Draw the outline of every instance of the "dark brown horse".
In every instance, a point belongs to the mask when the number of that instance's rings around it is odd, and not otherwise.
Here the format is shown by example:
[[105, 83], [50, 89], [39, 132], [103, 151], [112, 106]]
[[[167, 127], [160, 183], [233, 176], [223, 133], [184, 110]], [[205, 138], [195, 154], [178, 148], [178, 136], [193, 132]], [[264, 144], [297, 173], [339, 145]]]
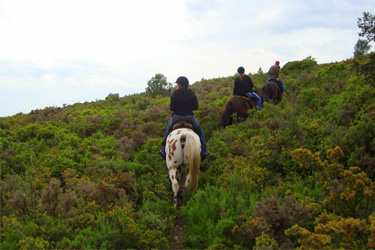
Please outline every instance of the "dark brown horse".
[[270, 79], [272, 80], [267, 81], [263, 88], [264, 96], [264, 100], [269, 103], [270, 103], [270, 101], [275, 105], [281, 101], [282, 93], [280, 88], [278, 84], [275, 79]]
[[253, 91], [261, 98], [261, 102], [263, 106], [264, 98], [264, 93], [263, 89], [258, 88]]
[[240, 96], [232, 96], [234, 97], [230, 98], [226, 104], [224, 114], [223, 112], [222, 118], [220, 123], [220, 127], [225, 127], [232, 124], [232, 114], [236, 113], [237, 118], [237, 122], [244, 120], [248, 117], [248, 115], [247, 111], [250, 109], [255, 108], [255, 103], [252, 99]]

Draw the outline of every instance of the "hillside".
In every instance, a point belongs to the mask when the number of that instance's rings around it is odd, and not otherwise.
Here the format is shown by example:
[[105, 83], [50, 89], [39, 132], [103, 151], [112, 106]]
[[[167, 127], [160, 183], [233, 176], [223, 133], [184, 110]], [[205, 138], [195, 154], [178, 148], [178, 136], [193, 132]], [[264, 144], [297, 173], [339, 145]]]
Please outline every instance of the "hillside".
[[[191, 87], [198, 96], [200, 108], [195, 114], [205, 133], [210, 156], [202, 163], [198, 191], [180, 211], [173, 208], [171, 186], [165, 163], [159, 156], [160, 145], [170, 116], [168, 95], [152, 97], [144, 93], [122, 97], [117, 94], [109, 94], [105, 100], [88, 103], [79, 103], [61, 108], [47, 108], [0, 119], [1, 211], [1, 249], [129, 249], [169, 248], [176, 245], [172, 236], [178, 218], [183, 221], [186, 231], [181, 241], [182, 247], [195, 249], [304, 248], [354, 249], [375, 247], [375, 80], [372, 76], [375, 63], [375, 54], [330, 64], [319, 64], [311, 57], [285, 64], [280, 73], [288, 92], [277, 106], [265, 103], [262, 111], [251, 110], [248, 120], [222, 129], [218, 125], [226, 103], [231, 96], [235, 76], [197, 81]], [[257, 88], [263, 87], [268, 75], [261, 72], [250, 75]]]

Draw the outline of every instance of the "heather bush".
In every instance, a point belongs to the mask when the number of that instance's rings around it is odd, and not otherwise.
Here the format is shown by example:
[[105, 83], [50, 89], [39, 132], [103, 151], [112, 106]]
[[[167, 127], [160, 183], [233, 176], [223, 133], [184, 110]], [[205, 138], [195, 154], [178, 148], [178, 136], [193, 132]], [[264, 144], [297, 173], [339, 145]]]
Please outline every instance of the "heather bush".
[[[286, 84], [287, 94], [278, 105], [265, 104], [261, 112], [251, 110], [247, 120], [221, 129], [218, 124], [226, 102], [231, 96], [235, 76], [199, 81], [190, 85], [198, 96], [200, 107], [195, 115], [205, 133], [210, 156], [201, 164], [198, 192], [184, 197], [189, 201], [182, 210], [175, 210], [172, 204], [172, 190], [165, 163], [159, 156], [162, 138], [170, 118], [169, 97], [156, 96], [152, 98], [145, 93], [122, 97], [117, 94], [109, 94], [105, 100], [67, 105], [62, 108], [47, 108], [0, 119], [0, 173], [1, 249], [27, 248], [70, 249], [168, 248], [177, 215], [186, 218], [187, 232], [183, 242], [186, 248], [236, 249], [349, 248], [361, 249], [374, 248], [374, 202], [375, 113], [374, 103], [375, 91], [370, 70], [373, 54], [359, 59], [350, 59], [343, 62], [318, 65], [311, 56], [301, 61], [287, 62], [281, 70], [281, 77]], [[267, 75], [261, 70], [251, 76], [257, 88], [264, 85]]]
[[283, 248], [289, 248], [293, 246], [292, 242], [285, 236], [284, 231], [291, 226], [299, 223], [305, 220], [309, 219], [309, 211], [301, 203], [294, 201], [292, 197], [285, 197], [285, 201], [281, 204], [280, 200], [274, 197], [271, 197], [267, 199], [264, 199], [256, 204], [254, 208], [253, 216], [261, 219], [271, 226], [269, 236], [276, 240], [278, 244]]

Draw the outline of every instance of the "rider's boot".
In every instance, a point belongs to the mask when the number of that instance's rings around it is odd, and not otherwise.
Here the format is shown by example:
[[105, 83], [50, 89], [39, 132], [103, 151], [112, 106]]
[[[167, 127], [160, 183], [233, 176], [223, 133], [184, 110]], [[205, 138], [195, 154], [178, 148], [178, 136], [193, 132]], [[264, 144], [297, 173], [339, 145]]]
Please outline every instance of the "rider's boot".
[[166, 158], [165, 146], [166, 144], [166, 139], [165, 137], [162, 143], [162, 148], [159, 153], [162, 160], [165, 160]]

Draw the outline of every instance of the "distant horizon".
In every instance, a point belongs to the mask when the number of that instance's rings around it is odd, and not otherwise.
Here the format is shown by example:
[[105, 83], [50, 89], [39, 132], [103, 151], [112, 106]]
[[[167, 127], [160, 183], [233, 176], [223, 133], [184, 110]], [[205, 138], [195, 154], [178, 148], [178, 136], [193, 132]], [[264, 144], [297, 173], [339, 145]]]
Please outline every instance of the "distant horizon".
[[[80, 104], [91, 103], [101, 101], [105, 101], [106, 97], [107, 97], [112, 94], [118, 94], [120, 98], [123, 98], [128, 96], [139, 95], [146, 93], [146, 89], [145, 91], [140, 92], [121, 95], [117, 93], [112, 92], [107, 94], [103, 99], [98, 99], [86, 101], [79, 101], [74, 103], [68, 104], [69, 103], [64, 103], [60, 105], [48, 106], [46, 106], [42, 108], [31, 109], [31, 110], [25, 113], [24, 112], [20, 112], [7, 116], [0, 116], [0, 118], [10, 117], [15, 115], [22, 114], [28, 114], [34, 111], [41, 110], [43, 110], [47, 108], [64, 108], [68, 106], [72, 106], [76, 104]], [[199, 82], [203, 80], [210, 80], [218, 78], [226, 78], [234, 76], [235, 74], [231, 75], [225, 76], [210, 78], [203, 78], [199, 80], [192, 83], [191, 82], [192, 85]], [[338, 63], [349, 60], [350, 60], [354, 58], [349, 58], [341, 61], [337, 61], [328, 63], [319, 63], [317, 62], [318, 65], [330, 64], [334, 63]], [[251, 74], [254, 75], [259, 73], [257, 72], [244, 72], [247, 74]], [[269, 69], [265, 70], [262, 68], [263, 73], [267, 73]], [[311, 56], [307, 56], [306, 58], [299, 60], [295, 60], [297, 61], [301, 61], [306, 59]], [[174, 88], [173, 84], [171, 88]], [[311, 58], [315, 59], [314, 57]], [[285, 64], [288, 63], [287, 61]], [[171, 83], [174, 82], [173, 80]], [[292, 62], [294, 61], [289, 61]], [[164, 73], [159, 73], [162, 74]]]
[[[211, 79], [235, 74], [238, 67], [243, 66], [246, 73], [257, 72], [260, 66], [265, 73], [276, 60], [280, 61], [282, 67], [287, 62], [301, 60], [311, 56], [320, 64], [330, 63], [349, 59], [353, 57], [354, 47], [359, 38], [357, 22], [364, 12], [375, 13], [375, 0], [341, 1], [334, 0], [305, 2], [295, 0], [277, 1], [236, 0], [232, 1], [218, 0], [197, 0], [127, 1], [115, 0], [111, 1], [89, 0], [74, 1], [22, 0], [2, 0], [0, 4], [0, 37], [0, 118], [47, 107], [58, 107], [68, 103], [78, 103], [103, 99], [110, 93], [118, 93], [123, 96], [144, 92], [148, 82], [155, 74], [162, 73], [171, 83], [181, 75], [187, 76], [192, 83], [203, 79]], [[370, 43], [373, 51], [374, 43]]]

